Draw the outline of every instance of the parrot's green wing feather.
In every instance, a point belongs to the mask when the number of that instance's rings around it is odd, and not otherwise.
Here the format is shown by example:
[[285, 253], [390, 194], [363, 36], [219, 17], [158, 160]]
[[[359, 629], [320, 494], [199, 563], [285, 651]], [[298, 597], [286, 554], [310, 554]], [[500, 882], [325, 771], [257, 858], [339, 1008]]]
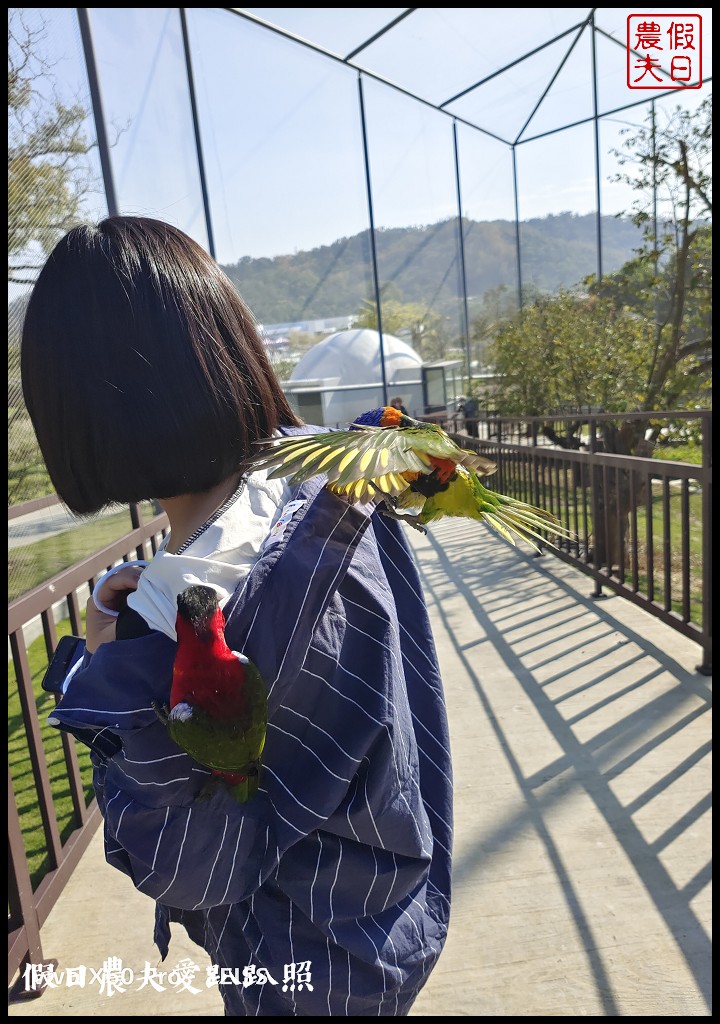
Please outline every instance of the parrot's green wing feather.
[[408, 488], [408, 481], [402, 474], [431, 473], [434, 467], [431, 458], [443, 459], [474, 467], [478, 473], [487, 474], [495, 470], [495, 464], [474, 452], [460, 448], [447, 434], [431, 425], [427, 427], [387, 427], [361, 426], [348, 430], [269, 439], [260, 443], [248, 461], [254, 469], [267, 469], [269, 478], [287, 477], [294, 485], [320, 473], [326, 474], [332, 489], [345, 494], [355, 501], [367, 502], [381, 493], [395, 496]]
[[[572, 534], [557, 518], [543, 509], [488, 489], [479, 480], [496, 471], [496, 465], [479, 453], [460, 447], [439, 425], [406, 419], [399, 426], [380, 426], [357, 422], [351, 429], [271, 438], [259, 443], [249, 460], [250, 467], [267, 470], [270, 478], [286, 478], [294, 485], [318, 474], [326, 474], [329, 489], [353, 502], [365, 503], [384, 498], [385, 512], [421, 529], [427, 524], [449, 516], [482, 520], [512, 544], [519, 537], [537, 549], [539, 542], [554, 547], [551, 537], [572, 538]], [[439, 479], [440, 486], [435, 490], [420, 485], [420, 474]], [[446, 475], [438, 477], [439, 466]]]
[[404, 472], [429, 472], [432, 468], [428, 460], [416, 451], [401, 431], [387, 428], [364, 427], [357, 429], [275, 439], [264, 442], [249, 460], [255, 469], [268, 468], [270, 478], [286, 477], [293, 483], [299, 483], [317, 474], [324, 473], [333, 489], [344, 490], [356, 501], [366, 501], [376, 497], [378, 491], [391, 495], [399, 493], [408, 486], [407, 481], [399, 475]]
[[256, 769], [265, 743], [266, 721], [255, 721], [252, 725], [241, 727], [238, 723], [211, 718], [200, 708], [193, 708], [191, 716], [181, 719], [169, 719], [168, 728], [171, 738], [197, 761], [210, 769], [240, 774]]
[[396, 428], [397, 432], [403, 436], [414, 450], [438, 459], [448, 460], [472, 469], [480, 476], [489, 475], [495, 472], [497, 468], [496, 464], [473, 450], [461, 448], [444, 430], [435, 424], [430, 423], [414, 427]]

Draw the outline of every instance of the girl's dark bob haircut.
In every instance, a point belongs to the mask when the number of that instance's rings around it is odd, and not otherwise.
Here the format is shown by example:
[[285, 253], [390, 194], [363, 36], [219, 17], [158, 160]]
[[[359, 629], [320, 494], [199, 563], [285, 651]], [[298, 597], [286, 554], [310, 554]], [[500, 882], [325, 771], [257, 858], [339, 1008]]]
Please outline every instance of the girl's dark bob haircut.
[[240, 471], [255, 442], [272, 434], [278, 426], [299, 424], [275, 376], [252, 315], [228, 277], [198, 243], [172, 225], [148, 218], [116, 215], [93, 226], [75, 227], [60, 240], [40, 273], [29, 302], [22, 334], [21, 367], [24, 398], [52, 483], [63, 502], [78, 515], [90, 514], [110, 505], [207, 491]]

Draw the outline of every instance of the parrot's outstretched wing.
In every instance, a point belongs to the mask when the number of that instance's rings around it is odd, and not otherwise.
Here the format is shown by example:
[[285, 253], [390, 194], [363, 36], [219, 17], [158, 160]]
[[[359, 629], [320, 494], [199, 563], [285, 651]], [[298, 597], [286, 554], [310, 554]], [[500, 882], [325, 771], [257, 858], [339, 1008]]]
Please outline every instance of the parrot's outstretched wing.
[[365, 503], [378, 497], [378, 492], [387, 495], [399, 495], [409, 487], [409, 480], [404, 474], [430, 474], [434, 468], [433, 459], [447, 460], [472, 469], [481, 477], [495, 472], [497, 465], [475, 452], [459, 447], [448, 435], [431, 424], [415, 427], [380, 427], [365, 425], [342, 430], [290, 437], [272, 438], [262, 442], [248, 460], [252, 467], [269, 469], [270, 478], [285, 477], [294, 485], [320, 473], [325, 474], [331, 487], [341, 491], [354, 501]]
[[513, 545], [518, 537], [537, 550], [539, 542], [555, 547], [551, 536], [570, 540], [573, 536], [554, 515], [539, 507], [490, 490], [481, 483], [481, 478], [493, 474], [497, 465], [475, 451], [462, 448], [438, 425], [420, 422], [386, 407], [363, 414], [349, 429], [302, 435], [276, 437], [261, 441], [247, 462], [251, 468], [268, 470], [269, 478], [287, 478], [292, 485], [324, 473], [328, 488], [351, 502], [367, 503], [380, 500], [383, 512], [425, 533], [425, 525], [448, 516], [484, 521]]

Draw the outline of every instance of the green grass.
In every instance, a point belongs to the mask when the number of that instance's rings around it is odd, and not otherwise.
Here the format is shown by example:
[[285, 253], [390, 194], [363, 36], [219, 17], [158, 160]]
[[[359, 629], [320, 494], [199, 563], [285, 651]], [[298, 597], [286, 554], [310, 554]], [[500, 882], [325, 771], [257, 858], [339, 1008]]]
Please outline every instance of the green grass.
[[[87, 521], [64, 532], [29, 544], [10, 549], [8, 555], [8, 600], [11, 601], [118, 539], [132, 529], [129, 512], [125, 509], [113, 514]], [[151, 515], [151, 506], [142, 506], [143, 521]]]
[[[702, 626], [702, 585], [703, 563], [702, 493], [689, 493], [688, 545], [689, 549], [689, 602], [690, 622]], [[669, 499], [670, 575], [670, 609], [682, 617], [683, 609], [681, 597], [682, 569], [681, 526], [682, 522], [681, 495], [678, 489], [671, 489]], [[654, 601], [660, 604], [664, 603], [665, 573], [663, 549], [664, 540], [663, 492], [661, 483], [654, 481], [651, 503], [652, 529], [652, 559], [654, 579]], [[584, 541], [586, 531], [592, 547], [592, 530], [593, 518], [589, 500], [589, 491], [585, 491], [585, 508], [581, 490], [569, 486], [567, 497], [569, 512], [568, 525], [574, 530], [576, 505], [580, 543]], [[637, 508], [637, 537], [638, 593], [647, 595], [648, 576], [647, 521], [646, 504], [644, 500]], [[628, 528], [625, 549], [625, 584], [632, 587], [631, 534]], [[552, 511], [549, 488], [541, 486], [539, 504]], [[564, 490], [560, 498], [564, 518], [565, 496]], [[523, 497], [519, 491], [516, 496]]]
[[8, 505], [17, 504], [52, 493], [53, 488], [43, 461], [28, 414], [23, 406], [8, 404]]
[[679, 461], [698, 465], [702, 465], [702, 447], [696, 444], [676, 445], [671, 445], [655, 447], [652, 458], [666, 461]]
[[[690, 616], [692, 622], [702, 626], [702, 496], [698, 494], [689, 494], [689, 530]], [[679, 543], [681, 520], [681, 497], [679, 493], [671, 493], [669, 500], [670, 508], [669, 527], [671, 547], [670, 569], [671, 609], [682, 616], [682, 602], [672, 597], [681, 587], [682, 557]], [[654, 583], [654, 600], [659, 603], [663, 601], [665, 574], [663, 559], [664, 530], [663, 513], [663, 501], [661, 485], [653, 485], [652, 512]], [[639, 586], [641, 592], [646, 592], [648, 584], [647, 569], [648, 564], [646, 539], [647, 515], [644, 508], [639, 510], [637, 518]]]
[[16, 505], [37, 498], [42, 497], [53, 492], [53, 487], [44, 465], [40, 460], [17, 462], [10, 452], [8, 466], [8, 505]]
[[[46, 849], [46, 842], [38, 802], [36, 785], [29, 754], [28, 743], [13, 664], [9, 661], [8, 684], [8, 758], [32, 884], [35, 889], [51, 866]], [[47, 667], [48, 661], [43, 637], [39, 637], [28, 647], [28, 656], [45, 757], [61, 839], [64, 843], [77, 825], [75, 818], [60, 731], [46, 722], [56, 702], [54, 696], [42, 690], [41, 682]], [[76, 742], [79, 764], [86, 802], [92, 798], [92, 770], [88, 749]], [[69, 619], [57, 624], [58, 637], [71, 633]]]

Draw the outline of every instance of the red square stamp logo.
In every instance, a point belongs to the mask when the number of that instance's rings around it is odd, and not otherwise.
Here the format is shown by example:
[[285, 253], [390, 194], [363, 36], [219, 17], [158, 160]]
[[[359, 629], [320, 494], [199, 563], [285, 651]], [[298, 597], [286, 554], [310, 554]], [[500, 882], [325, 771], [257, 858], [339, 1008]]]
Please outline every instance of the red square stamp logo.
[[627, 17], [627, 86], [632, 89], [670, 89], [682, 87], [690, 89], [699, 89], [702, 85], [702, 16], [698, 14], [632, 14]]

